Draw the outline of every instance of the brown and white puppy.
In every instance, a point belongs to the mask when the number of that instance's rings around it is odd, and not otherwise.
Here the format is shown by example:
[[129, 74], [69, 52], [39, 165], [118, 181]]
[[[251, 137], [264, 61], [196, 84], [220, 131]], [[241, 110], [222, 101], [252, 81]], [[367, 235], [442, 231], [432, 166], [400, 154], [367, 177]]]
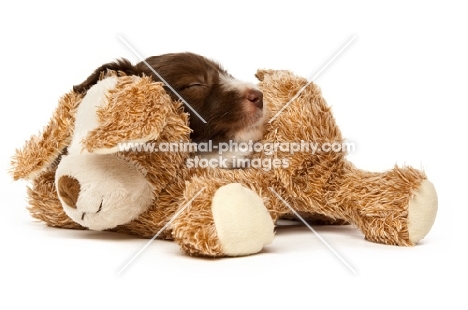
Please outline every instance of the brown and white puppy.
[[[237, 143], [261, 140], [267, 113], [263, 104], [263, 94], [254, 84], [237, 80], [217, 63], [202, 56], [192, 53], [172, 53], [158, 56], [153, 56], [133, 66], [127, 59], [122, 59], [115, 62], [105, 64], [95, 70], [82, 84], [74, 86], [75, 92], [84, 92], [99, 81], [100, 75], [108, 70], [121, 71], [128, 75], [150, 76], [156, 81], [161, 81], [161, 76], [167, 84], [165, 88], [169, 95], [175, 100], [184, 99], [184, 108], [190, 115], [191, 138], [194, 143], [210, 142], [214, 145], [229, 142]], [[231, 156], [245, 157], [249, 153], [232, 151]]]

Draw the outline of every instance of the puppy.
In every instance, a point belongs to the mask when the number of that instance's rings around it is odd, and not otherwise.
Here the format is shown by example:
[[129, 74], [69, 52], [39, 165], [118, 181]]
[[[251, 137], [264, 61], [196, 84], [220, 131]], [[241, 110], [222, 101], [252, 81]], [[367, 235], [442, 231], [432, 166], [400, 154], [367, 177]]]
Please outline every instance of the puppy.
[[[209, 142], [216, 146], [222, 143], [244, 143], [259, 141], [262, 136], [267, 113], [266, 108], [263, 104], [263, 95], [256, 85], [238, 80], [231, 75], [217, 63], [202, 56], [192, 53], [173, 53], [157, 56], [153, 56], [135, 65], [124, 59], [105, 64], [98, 68], [82, 84], [74, 86], [74, 92], [84, 92], [99, 81], [100, 76], [108, 70], [120, 71], [128, 75], [151, 76], [154, 81], [161, 81], [167, 83], [165, 89], [174, 101], [184, 99], [184, 110], [190, 114], [191, 141], [196, 143]], [[251, 151], [241, 152], [237, 149], [223, 155], [230, 157], [247, 157]], [[212, 154], [205, 154], [208, 158], [218, 153], [215, 149]]]

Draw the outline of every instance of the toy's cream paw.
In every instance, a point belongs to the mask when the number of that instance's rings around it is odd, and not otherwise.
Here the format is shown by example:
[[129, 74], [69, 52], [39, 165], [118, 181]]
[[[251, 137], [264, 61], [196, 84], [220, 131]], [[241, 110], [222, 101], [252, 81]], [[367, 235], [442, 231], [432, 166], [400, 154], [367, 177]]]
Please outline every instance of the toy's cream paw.
[[426, 236], [430, 230], [435, 220], [438, 204], [437, 194], [433, 184], [429, 180], [424, 180], [409, 202], [408, 209], [408, 226], [409, 238], [412, 243], [415, 244]]
[[272, 220], [260, 197], [254, 192], [238, 183], [233, 183], [220, 187], [216, 192], [212, 201], [212, 207], [213, 217], [218, 237], [224, 254], [231, 256], [239, 256], [252, 254], [260, 252], [264, 245], [271, 243], [274, 237], [274, 225]]
[[136, 218], [150, 206], [153, 200], [152, 187], [141, 172], [130, 163], [111, 155], [102, 155], [86, 154], [75, 156], [71, 155], [63, 157], [56, 172], [56, 184], [58, 196], [67, 215], [77, 223], [92, 230], [101, 230], [110, 229], [122, 224], [126, 224]]

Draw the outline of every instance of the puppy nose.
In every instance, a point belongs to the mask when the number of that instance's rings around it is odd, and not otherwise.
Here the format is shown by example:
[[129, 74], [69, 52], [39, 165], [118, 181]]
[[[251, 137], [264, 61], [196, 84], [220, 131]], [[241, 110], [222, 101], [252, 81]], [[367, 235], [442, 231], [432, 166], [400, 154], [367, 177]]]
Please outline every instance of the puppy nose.
[[246, 93], [246, 98], [251, 102], [257, 107], [260, 109], [264, 108], [263, 107], [263, 94], [261, 91], [254, 89], [249, 89]]

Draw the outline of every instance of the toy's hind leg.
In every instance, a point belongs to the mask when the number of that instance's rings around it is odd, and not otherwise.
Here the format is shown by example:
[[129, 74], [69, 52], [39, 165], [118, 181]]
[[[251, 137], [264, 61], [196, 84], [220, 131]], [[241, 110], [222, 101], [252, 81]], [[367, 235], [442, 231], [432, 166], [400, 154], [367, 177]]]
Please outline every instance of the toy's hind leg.
[[434, 186], [429, 180], [424, 180], [419, 187], [414, 193], [408, 205], [408, 228], [409, 238], [412, 244], [415, 244], [426, 236], [430, 230], [435, 220], [438, 206], [438, 200], [436, 191]]
[[373, 173], [356, 170], [350, 172], [343, 180], [342, 190], [338, 194], [343, 197], [338, 199], [343, 202], [343, 207], [351, 217], [350, 221], [358, 226], [368, 240], [375, 242], [394, 245], [411, 246], [426, 236], [434, 222], [437, 210], [437, 196], [433, 185], [426, 178], [422, 172], [409, 167], [403, 168], [395, 168], [383, 173]]

